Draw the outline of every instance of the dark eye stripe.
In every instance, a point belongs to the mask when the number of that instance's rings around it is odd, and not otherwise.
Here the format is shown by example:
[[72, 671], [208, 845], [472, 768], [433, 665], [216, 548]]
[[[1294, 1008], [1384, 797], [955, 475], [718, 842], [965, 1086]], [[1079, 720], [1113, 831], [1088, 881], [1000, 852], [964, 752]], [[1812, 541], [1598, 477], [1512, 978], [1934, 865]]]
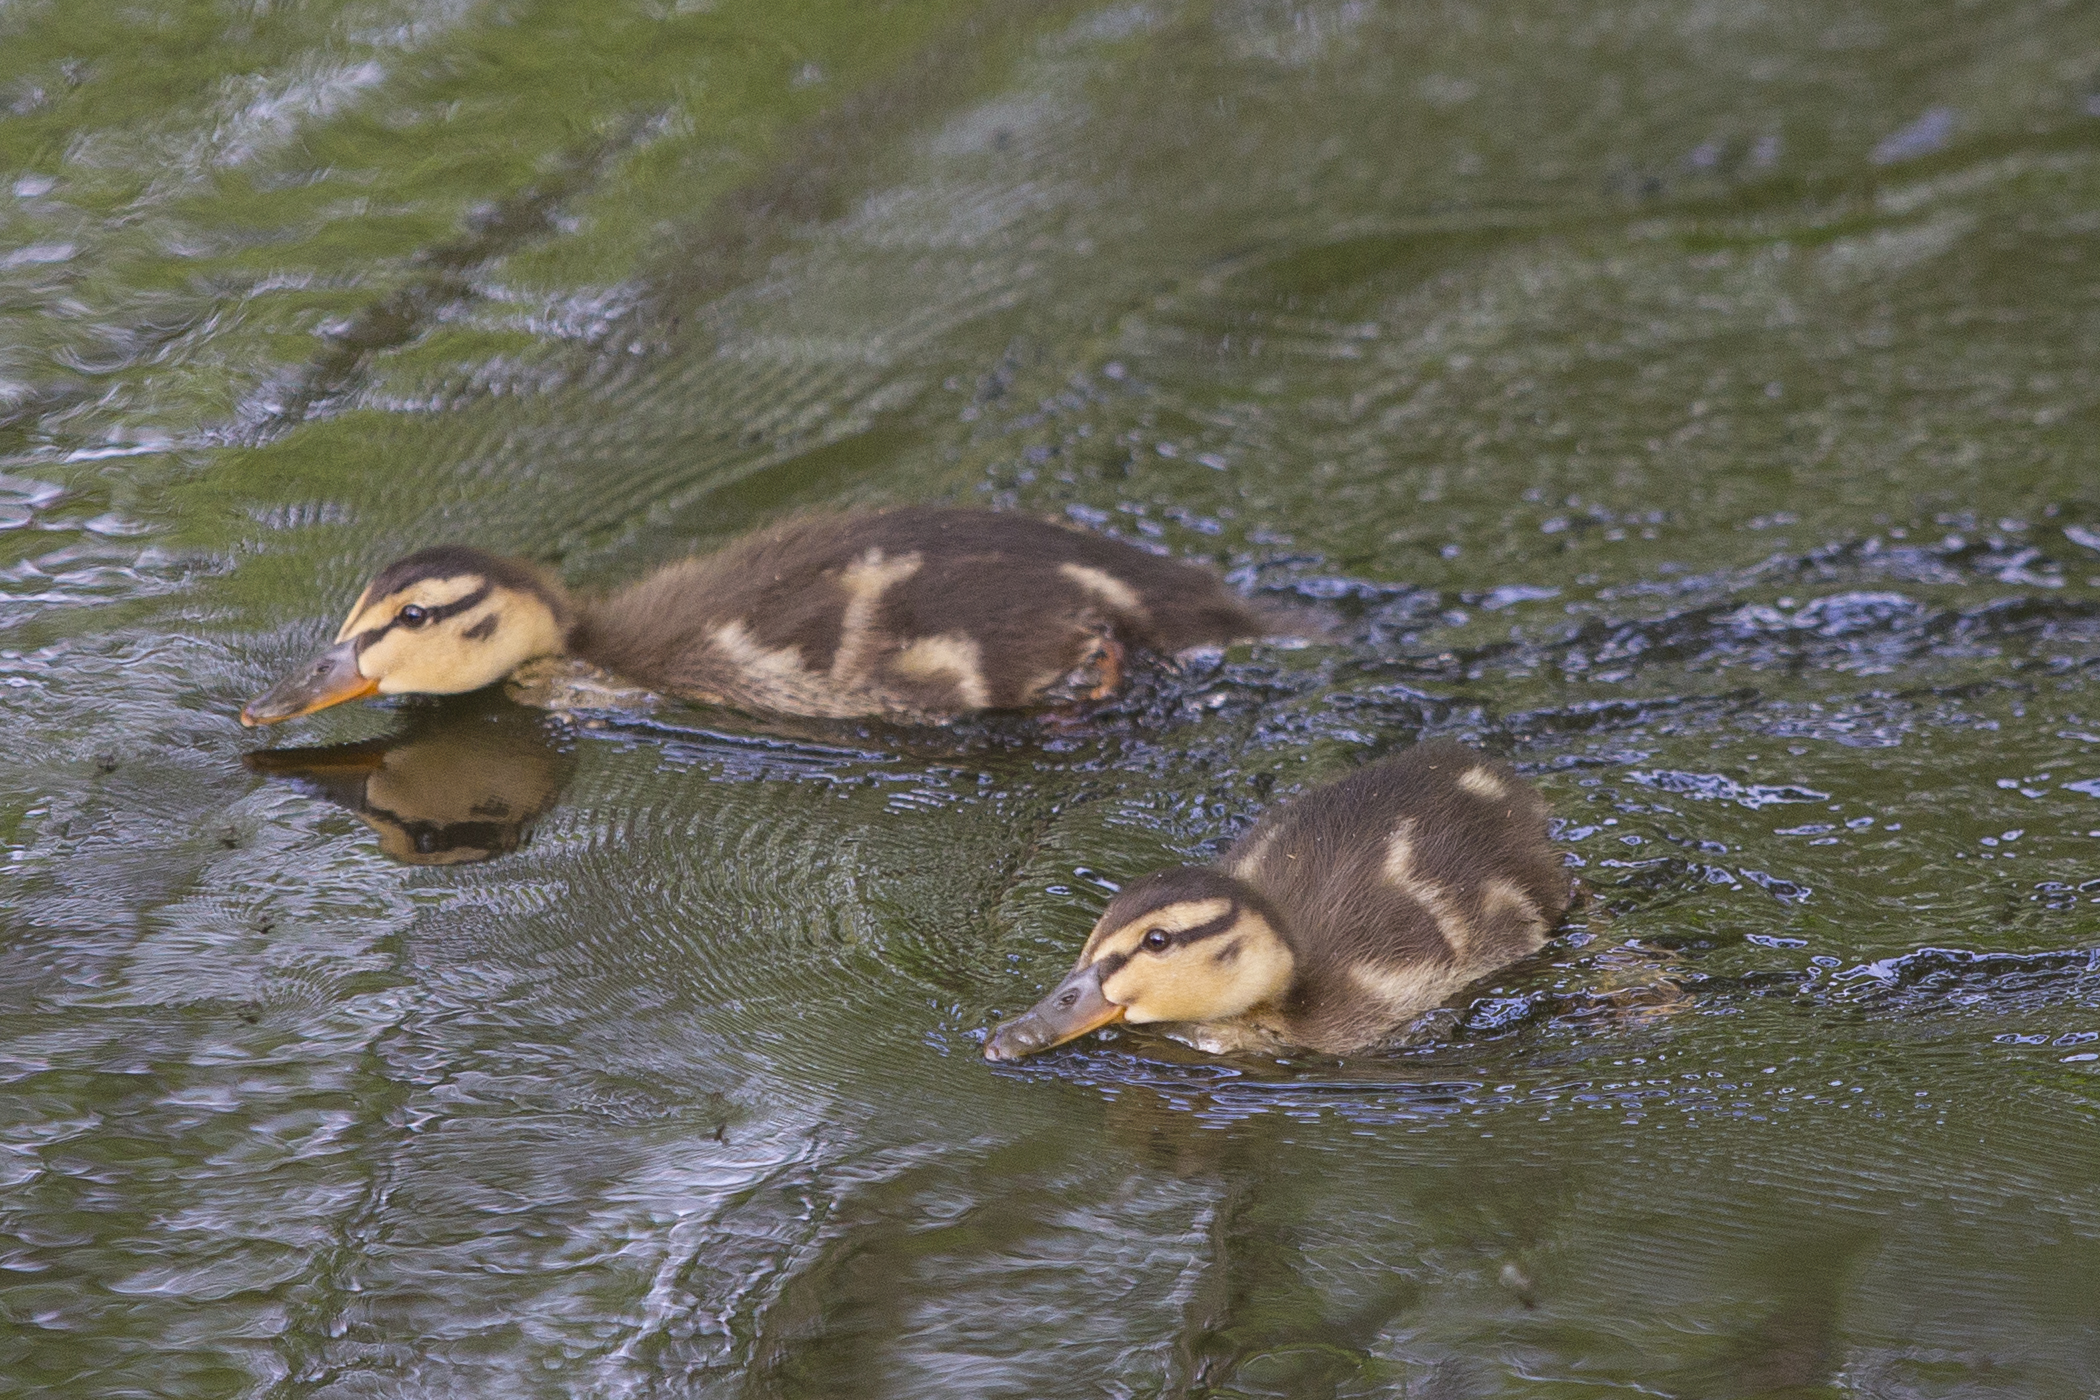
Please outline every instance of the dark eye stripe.
[[1238, 920], [1241, 912], [1238, 904], [1235, 900], [1225, 913], [1210, 921], [1175, 935], [1176, 944], [1187, 944], [1210, 938], [1228, 931]]
[[[1234, 900], [1225, 913], [1206, 923], [1187, 930], [1172, 934], [1171, 946], [1161, 952], [1214, 937], [1229, 931], [1236, 925], [1241, 913], [1241, 906]], [[1096, 964], [1101, 967], [1103, 977], [1111, 976], [1135, 955], [1118, 952], [1096, 960]], [[1139, 947], [1144, 951], [1141, 937]]]
[[[451, 603], [425, 607], [423, 626], [441, 622], [474, 607], [486, 599], [490, 591], [490, 585], [484, 582], [480, 587]], [[356, 650], [360, 653], [378, 641], [398, 624], [398, 617], [357, 635], [355, 639]]]
[[485, 581], [480, 587], [455, 601], [425, 608], [425, 624], [442, 621], [471, 609], [486, 599], [492, 589]]

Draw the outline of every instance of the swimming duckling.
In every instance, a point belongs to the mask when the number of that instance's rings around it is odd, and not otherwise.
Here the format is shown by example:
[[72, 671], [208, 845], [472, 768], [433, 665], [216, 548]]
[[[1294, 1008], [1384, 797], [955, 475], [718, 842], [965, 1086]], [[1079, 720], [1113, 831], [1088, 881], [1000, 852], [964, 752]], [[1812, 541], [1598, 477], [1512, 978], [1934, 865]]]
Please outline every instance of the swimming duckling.
[[373, 694], [465, 692], [493, 683], [535, 659], [565, 656], [655, 691], [751, 711], [829, 718], [873, 716], [936, 722], [973, 710], [1023, 708], [1105, 697], [1119, 688], [1130, 648], [1169, 653], [1263, 634], [1263, 617], [1208, 570], [1032, 518], [979, 510], [917, 507], [875, 513], [798, 519], [735, 541], [719, 552], [674, 563], [605, 599], [572, 598], [557, 579], [529, 564], [457, 545], [422, 550], [385, 567], [363, 590], [331, 647], [241, 710], [244, 725], [270, 724]]
[[1073, 971], [1032, 1009], [996, 1028], [985, 1044], [986, 1059], [1015, 1060], [1112, 1023], [1172, 1023], [1176, 1036], [1206, 1051], [1302, 1047], [1335, 1055], [1365, 1049], [1475, 980], [1539, 949], [1567, 909], [1571, 881], [1547, 835], [1547, 804], [1514, 770], [1455, 742], [1435, 740], [1299, 796], [1268, 813], [1213, 866], [1173, 868], [1147, 875], [1116, 894], [1095, 926]]

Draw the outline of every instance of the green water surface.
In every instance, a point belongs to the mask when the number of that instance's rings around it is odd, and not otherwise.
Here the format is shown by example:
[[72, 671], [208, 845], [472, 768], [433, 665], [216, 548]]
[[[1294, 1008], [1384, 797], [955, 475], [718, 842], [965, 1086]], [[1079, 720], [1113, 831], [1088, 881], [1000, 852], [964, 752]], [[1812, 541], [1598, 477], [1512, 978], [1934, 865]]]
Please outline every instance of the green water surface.
[[[1361, 0], [1063, 3], [1010, 0], [13, 0], [0, 8], [0, 1395], [90, 1397], [2073, 1397], [2100, 1394], [2100, 14], [2072, 0]], [[581, 587], [612, 583], [800, 508], [977, 503], [1057, 518], [1217, 565], [1251, 594], [1325, 610], [1332, 640], [1230, 649], [1070, 729], [997, 719], [944, 732], [780, 726], [682, 706], [557, 729], [497, 698], [347, 707], [259, 736], [235, 710], [324, 639], [369, 571], [407, 548], [452, 538], [543, 559]], [[1272, 800], [1432, 733], [1508, 755], [1549, 795], [1594, 901], [1547, 954], [1466, 995], [1432, 1044], [1347, 1060], [1211, 1060], [1132, 1032], [993, 1070], [978, 1037], [1057, 978], [1116, 883], [1220, 848]], [[511, 853], [459, 865], [396, 862], [340, 793], [244, 767], [252, 749], [412, 737], [510, 775]]]

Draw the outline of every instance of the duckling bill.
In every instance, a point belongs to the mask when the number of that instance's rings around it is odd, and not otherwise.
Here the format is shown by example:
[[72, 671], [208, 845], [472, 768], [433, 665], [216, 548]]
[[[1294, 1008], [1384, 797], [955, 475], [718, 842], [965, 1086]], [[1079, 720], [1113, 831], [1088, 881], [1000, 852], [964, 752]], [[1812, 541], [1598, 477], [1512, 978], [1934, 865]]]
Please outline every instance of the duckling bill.
[[994, 1029], [983, 1051], [990, 1061], [1019, 1059], [1113, 1023], [1157, 1024], [1206, 1051], [1300, 1047], [1335, 1055], [1364, 1050], [1481, 977], [1539, 950], [1567, 909], [1571, 881], [1547, 834], [1548, 808], [1540, 795], [1508, 766], [1454, 742], [1436, 741], [1376, 763], [1271, 810], [1213, 866], [1174, 868], [1149, 874], [1116, 894], [1096, 924], [1070, 974], [1032, 1009]]
[[242, 709], [243, 725], [272, 724], [371, 695], [461, 693], [488, 685], [541, 658], [569, 657], [660, 693], [757, 712], [825, 718], [876, 716], [936, 722], [979, 709], [1023, 709], [1105, 697], [1120, 688], [1131, 649], [1165, 653], [1260, 636], [1268, 629], [1259, 613], [1205, 569], [1027, 517], [963, 509], [909, 508], [863, 515], [804, 518], [739, 540], [714, 554], [682, 561], [604, 599], [575, 598], [551, 575], [529, 564], [460, 545], [421, 550], [385, 567], [363, 590], [331, 646]]

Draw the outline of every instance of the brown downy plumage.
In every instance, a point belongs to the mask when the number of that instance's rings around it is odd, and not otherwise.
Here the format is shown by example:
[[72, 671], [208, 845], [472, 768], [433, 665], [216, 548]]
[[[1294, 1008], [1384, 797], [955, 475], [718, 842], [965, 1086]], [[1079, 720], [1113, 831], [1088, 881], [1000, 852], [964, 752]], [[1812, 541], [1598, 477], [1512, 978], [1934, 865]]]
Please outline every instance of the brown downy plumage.
[[1205, 569], [1031, 518], [975, 510], [917, 507], [860, 515], [803, 518], [738, 540], [714, 554], [680, 561], [604, 599], [572, 598], [556, 579], [528, 564], [457, 545], [424, 550], [389, 565], [365, 588], [330, 648], [242, 710], [243, 724], [269, 724], [374, 693], [457, 693], [493, 683], [536, 658], [566, 655], [656, 691], [757, 712], [839, 718], [874, 715], [936, 721], [974, 710], [1023, 708], [1105, 697], [1119, 688], [1130, 649], [1167, 653], [1259, 635], [1268, 630], [1258, 612]]
[[1161, 870], [1129, 885], [1109, 902], [1068, 978], [1032, 1009], [995, 1029], [984, 1050], [990, 1060], [1017, 1059], [1114, 1022], [1161, 1023], [1196, 1047], [1213, 1051], [1297, 1046], [1339, 1055], [1369, 1047], [1479, 978], [1538, 950], [1567, 909], [1571, 881], [1548, 837], [1546, 803], [1514, 770], [1453, 741], [1436, 741], [1376, 763], [1271, 810], [1213, 866]]

